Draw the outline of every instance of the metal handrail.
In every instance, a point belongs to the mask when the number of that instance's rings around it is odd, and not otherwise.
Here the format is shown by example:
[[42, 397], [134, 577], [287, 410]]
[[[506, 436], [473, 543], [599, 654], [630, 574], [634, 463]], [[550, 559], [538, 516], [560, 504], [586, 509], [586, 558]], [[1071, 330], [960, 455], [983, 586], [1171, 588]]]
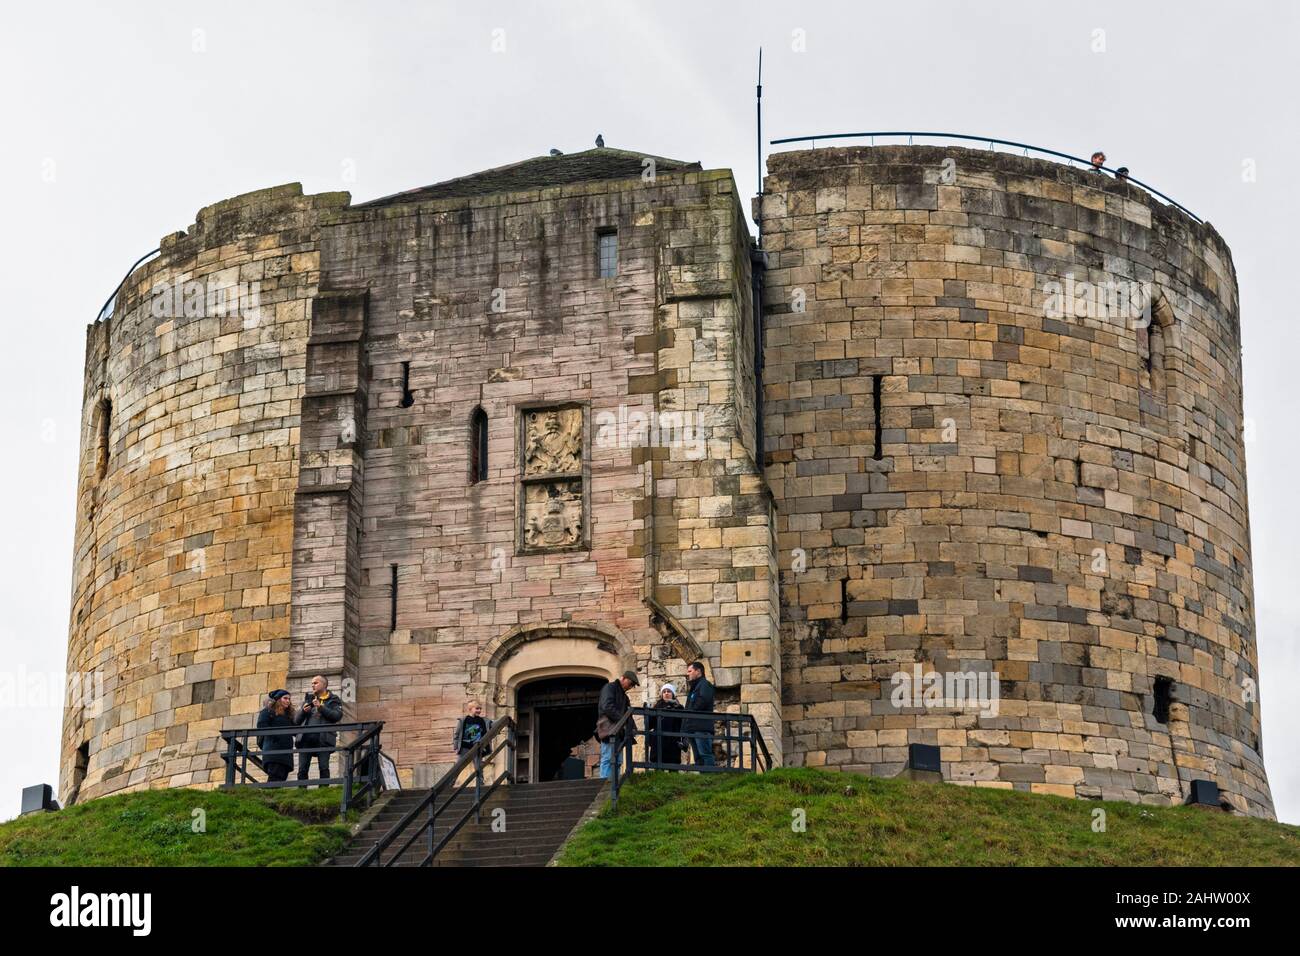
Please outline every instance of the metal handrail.
[[[511, 717], [503, 717], [494, 723], [486, 734], [445, 773], [425, 797], [386, 832], [357, 862], [356, 866], [393, 866], [427, 831], [428, 851], [419, 864], [422, 868], [430, 866], [437, 855], [455, 836], [471, 816], [480, 819], [482, 806], [504, 782], [514, 783], [515, 723]], [[475, 798], [457, 821], [437, 840], [435, 831], [438, 815], [448, 809], [472, 782], [475, 786]], [[491, 763], [502, 750], [508, 750], [507, 768], [484, 790], [483, 765]], [[427, 817], [385, 861], [381, 856], [423, 812]], [[457, 776], [472, 763], [476, 769], [472, 777], [456, 785]], [[506, 738], [494, 747], [488, 746], [504, 730]], [[449, 788], [451, 792], [445, 802], [438, 806], [438, 797]]]
[[156, 248], [138, 259], [128, 270], [97, 314], [96, 323], [104, 318], [106, 313], [111, 313], [110, 307], [115, 305], [116, 297], [132, 274], [142, 263], [160, 252], [160, 248]]
[[[341, 786], [341, 813], [345, 813], [363, 797], [370, 801], [379, 789], [382, 722], [340, 723], [335, 724], [268, 728], [235, 728], [220, 731], [220, 738], [226, 742], [226, 750], [220, 755], [226, 765], [226, 776], [223, 789], [246, 786], [267, 789], [314, 786]], [[328, 753], [342, 754], [342, 775], [337, 777], [300, 779], [292, 778], [281, 781], [259, 781], [248, 772], [248, 762], [252, 762], [255, 768], [265, 771], [264, 762], [250, 745], [251, 738], [261, 737], [292, 737], [304, 734], [341, 733], [357, 731], [357, 736], [347, 743], [328, 746], [305, 747], [293, 746], [291, 739], [287, 752], [292, 755]], [[365, 769], [359, 785], [354, 784], [354, 772], [359, 765]]]
[[[626, 777], [636, 770], [658, 770], [715, 773], [753, 773], [770, 771], [772, 767], [771, 755], [755, 717], [748, 713], [707, 712], [686, 710], [660, 710], [644, 707], [630, 708], [613, 726], [608, 739], [621, 739], [611, 767], [611, 804], [616, 811], [620, 791]], [[712, 766], [651, 761], [649, 743], [652, 737], [659, 741], [667, 739], [723, 741], [726, 749], [724, 764]], [[686, 721], [704, 721], [724, 724], [724, 733], [688, 731], [666, 731], [656, 720], [655, 731], [650, 730], [652, 717]], [[646, 760], [636, 761], [634, 754], [635, 740], [639, 735], [646, 741]], [[645, 718], [645, 728], [638, 728], [634, 719], [638, 715]], [[746, 746], [749, 751], [749, 763], [745, 762]], [[739, 748], [733, 752], [732, 743], [739, 743]], [[733, 725], [738, 733], [731, 733]]]
[[[993, 143], [1037, 152], [1062, 158], [1081, 163], [1088, 167], [1115, 174], [1117, 170], [1105, 166], [1093, 167], [1090, 160], [1047, 148], [996, 138], [953, 133], [908, 131], [866, 132], [826, 134], [814, 136], [788, 137], [769, 141], [769, 145], [780, 145], [789, 143], [813, 141], [820, 139], [832, 139], [897, 136], [906, 136], [910, 138], [919, 136], [962, 140], [989, 143], [991, 148]], [[1157, 189], [1127, 174], [1121, 181], [1139, 186], [1185, 213], [1198, 223], [1204, 222], [1196, 214]]]

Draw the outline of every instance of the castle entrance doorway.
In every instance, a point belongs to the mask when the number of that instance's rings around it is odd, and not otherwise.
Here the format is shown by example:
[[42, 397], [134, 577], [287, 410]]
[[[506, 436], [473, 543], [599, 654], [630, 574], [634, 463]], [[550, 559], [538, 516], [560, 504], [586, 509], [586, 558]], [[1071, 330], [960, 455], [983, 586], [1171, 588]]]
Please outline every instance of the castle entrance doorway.
[[535, 680], [518, 687], [516, 708], [517, 722], [516, 777], [521, 784], [563, 779], [580, 779], [595, 776], [599, 761], [599, 747], [594, 737], [599, 693], [606, 681], [598, 676], [560, 675]]

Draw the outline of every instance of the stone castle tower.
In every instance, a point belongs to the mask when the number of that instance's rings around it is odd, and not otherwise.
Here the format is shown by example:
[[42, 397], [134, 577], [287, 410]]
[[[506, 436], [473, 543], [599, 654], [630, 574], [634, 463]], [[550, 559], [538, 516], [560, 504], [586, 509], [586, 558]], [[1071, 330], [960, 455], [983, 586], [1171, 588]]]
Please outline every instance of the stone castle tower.
[[[64, 724], [61, 793], [85, 799], [133, 787], [208, 784], [221, 779], [218, 731], [249, 724], [269, 689], [301, 690], [319, 672], [344, 692], [349, 718], [385, 721], [384, 744], [407, 784], [426, 785], [451, 763], [450, 730], [470, 695], [520, 722], [520, 777], [540, 780], [591, 732], [583, 723], [601, 681], [634, 666], [647, 694], [703, 659], [722, 708], [754, 713], [777, 762], [895, 774], [913, 743], [937, 744], [950, 781], [1084, 797], [1179, 802], [1193, 779], [1213, 779], [1237, 811], [1273, 815], [1261, 754], [1241, 412], [1239, 317], [1231, 255], [1215, 231], [1126, 183], [1045, 161], [953, 148], [877, 147], [774, 154], [751, 238], [730, 171], [611, 149], [539, 158], [367, 203], [284, 185], [211, 205], [129, 277], [110, 314], [88, 328], [69, 671], [95, 675], [103, 694], [70, 707]], [[936, 675], [948, 691], [933, 700], [919, 689]]]

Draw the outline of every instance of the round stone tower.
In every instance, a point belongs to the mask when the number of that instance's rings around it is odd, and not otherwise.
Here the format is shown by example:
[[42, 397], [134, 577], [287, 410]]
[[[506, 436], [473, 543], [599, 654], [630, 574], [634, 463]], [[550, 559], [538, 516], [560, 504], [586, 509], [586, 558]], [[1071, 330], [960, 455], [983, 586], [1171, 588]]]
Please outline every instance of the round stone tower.
[[304, 197], [294, 184], [251, 193], [202, 209], [188, 231], [164, 238], [159, 255], [132, 273], [110, 312], [88, 327], [68, 661], [71, 689], [63, 729], [60, 793], [65, 803], [131, 788], [209, 783], [221, 765], [213, 743], [229, 714], [253, 713], [268, 691], [284, 683], [287, 669], [294, 492], [297, 483], [299, 407], [303, 388], [309, 307], [319, 276], [317, 209], [347, 196]]
[[769, 261], [765, 294], [765, 468], [777, 505], [782, 584], [782, 676], [786, 762], [892, 774], [904, 768], [910, 744], [936, 745], [949, 780], [1064, 795], [1165, 803], [1184, 800], [1194, 779], [1214, 780], [1224, 801], [1243, 813], [1274, 814], [1262, 760], [1242, 420], [1238, 294], [1230, 252], [1213, 228], [1108, 175], [1003, 153], [928, 146], [818, 149], [770, 156], [759, 222]]

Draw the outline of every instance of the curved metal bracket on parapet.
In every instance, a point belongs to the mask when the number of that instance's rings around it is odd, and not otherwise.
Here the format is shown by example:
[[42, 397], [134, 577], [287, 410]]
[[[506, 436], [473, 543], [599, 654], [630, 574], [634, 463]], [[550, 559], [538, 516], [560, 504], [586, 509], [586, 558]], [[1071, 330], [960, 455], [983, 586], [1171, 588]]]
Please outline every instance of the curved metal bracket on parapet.
[[[1081, 163], [1087, 167], [1114, 174], [1118, 171], [1105, 166], [1093, 167], [1090, 160], [1047, 148], [989, 137], [940, 132], [898, 131], [883, 132], [864, 132], [825, 134], [814, 136], [788, 137], [769, 141], [769, 146], [826, 139], [907, 136], [911, 146], [911, 138], [916, 136], [962, 140], [988, 143], [990, 148], [996, 144], [1029, 150]], [[1184, 206], [1147, 184], [1127, 175], [1122, 181], [1138, 186], [1180, 210], [1200, 224], [1203, 220]]]
[[160, 252], [160, 248], [156, 248], [138, 259], [128, 270], [106, 301], [97, 315], [96, 323], [112, 313], [116, 298], [126, 282], [137, 268], [147, 260]]

